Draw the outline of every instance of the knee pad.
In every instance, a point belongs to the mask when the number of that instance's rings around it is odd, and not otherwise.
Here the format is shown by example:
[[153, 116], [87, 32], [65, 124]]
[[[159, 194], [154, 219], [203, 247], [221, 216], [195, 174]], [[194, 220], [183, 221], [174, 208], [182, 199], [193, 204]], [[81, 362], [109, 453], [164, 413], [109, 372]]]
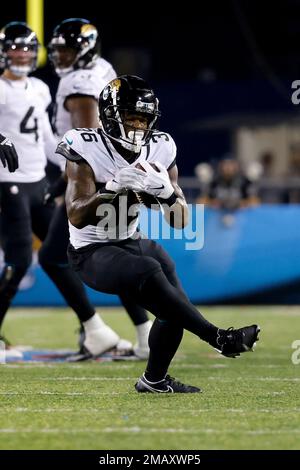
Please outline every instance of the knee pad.
[[30, 265], [25, 264], [23, 265], [5, 265], [2, 273], [0, 279], [0, 293], [2, 297], [8, 299], [12, 299], [16, 293], [19, 285], [26, 272]]

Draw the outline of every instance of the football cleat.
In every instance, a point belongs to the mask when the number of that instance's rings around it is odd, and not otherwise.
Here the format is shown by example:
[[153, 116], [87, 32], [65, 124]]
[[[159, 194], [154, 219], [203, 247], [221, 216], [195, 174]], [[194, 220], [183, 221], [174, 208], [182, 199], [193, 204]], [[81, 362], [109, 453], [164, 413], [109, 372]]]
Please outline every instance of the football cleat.
[[111, 349], [116, 346], [120, 338], [108, 325], [103, 325], [102, 327], [89, 332], [85, 332], [85, 338], [83, 342], [83, 345], [88, 352], [93, 356], [97, 356]]
[[69, 362], [76, 362], [83, 361], [98, 357], [107, 352], [121, 356], [127, 356], [132, 353], [132, 343], [125, 339], [120, 338], [111, 328], [105, 325], [100, 328], [91, 332], [87, 333], [82, 325], [79, 331], [79, 352], [70, 358], [69, 357]]
[[146, 379], [144, 375], [138, 379], [138, 381], [135, 385], [136, 391], [140, 393], [198, 393], [203, 391], [199, 388], [194, 386], [184, 384], [176, 380], [168, 375], [162, 380], [157, 382], [151, 382]]
[[257, 325], [251, 325], [238, 329], [234, 329], [231, 327], [224, 331], [218, 330], [217, 338], [216, 340], [217, 346], [214, 346], [216, 350], [226, 357], [231, 357], [233, 358], [238, 356], [242, 353], [250, 351], [253, 351], [257, 341], [259, 340], [258, 335], [260, 331], [260, 327]]

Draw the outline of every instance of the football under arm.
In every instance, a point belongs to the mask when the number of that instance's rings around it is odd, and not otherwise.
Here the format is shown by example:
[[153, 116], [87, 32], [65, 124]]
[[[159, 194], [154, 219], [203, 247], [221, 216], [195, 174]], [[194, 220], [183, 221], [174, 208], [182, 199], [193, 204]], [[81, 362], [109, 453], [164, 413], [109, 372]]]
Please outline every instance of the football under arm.
[[176, 198], [175, 203], [171, 206], [166, 205], [168, 204], [163, 204], [163, 209], [164, 217], [171, 227], [178, 229], [182, 229], [188, 224], [189, 220], [189, 212], [187, 204], [182, 190], [178, 184], [178, 169], [175, 164], [168, 172], [175, 194]]
[[83, 160], [76, 162], [68, 161], [66, 167], [66, 172], [68, 180], [66, 195], [66, 205], [68, 217], [72, 225], [79, 229], [81, 229], [88, 225], [96, 225], [99, 221], [99, 217], [96, 216], [97, 209], [100, 204], [108, 202], [107, 197], [114, 197], [116, 194], [100, 194], [96, 189], [95, 178], [92, 168]]

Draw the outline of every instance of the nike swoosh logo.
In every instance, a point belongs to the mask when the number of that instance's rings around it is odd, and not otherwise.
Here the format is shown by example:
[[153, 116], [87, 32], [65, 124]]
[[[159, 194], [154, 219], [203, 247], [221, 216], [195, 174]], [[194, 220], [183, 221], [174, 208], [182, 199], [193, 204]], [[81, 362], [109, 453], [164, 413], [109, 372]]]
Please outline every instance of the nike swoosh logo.
[[161, 393], [174, 393], [174, 391], [171, 386], [167, 385], [167, 389], [165, 390], [157, 389], [144, 382], [143, 381], [143, 385], [151, 391]]
[[69, 145], [72, 145], [73, 141], [72, 138], [70, 141], [66, 136], [66, 140]]
[[161, 189], [164, 189], [164, 185], [159, 186], [161, 187], [150, 187], [149, 189], [157, 190], [156, 189], [158, 190]]

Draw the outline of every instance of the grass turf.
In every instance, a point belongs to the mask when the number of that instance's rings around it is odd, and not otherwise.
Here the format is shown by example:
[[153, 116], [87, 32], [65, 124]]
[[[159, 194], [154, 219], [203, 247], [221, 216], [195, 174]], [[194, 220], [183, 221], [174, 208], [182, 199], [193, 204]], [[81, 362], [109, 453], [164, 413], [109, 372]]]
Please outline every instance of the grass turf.
[[[203, 394], [181, 395], [167, 395], [137, 394], [133, 387], [136, 379], [144, 370], [145, 362], [57, 364], [16, 364], [0, 365], [0, 449], [152, 449], [299, 449], [300, 425], [300, 365], [293, 365], [291, 360], [293, 340], [300, 339], [300, 307], [269, 307], [207, 308], [202, 309], [207, 318], [221, 327], [241, 326], [257, 322], [262, 327], [261, 338], [255, 353], [248, 353], [237, 359], [224, 358], [187, 331], [169, 372], [180, 380], [203, 388]], [[12, 342], [26, 344], [39, 348], [76, 348], [76, 318], [69, 311], [62, 309], [16, 309], [7, 316], [4, 332]], [[102, 309], [104, 319], [123, 336], [134, 341], [134, 329], [126, 315], [117, 309]]]

